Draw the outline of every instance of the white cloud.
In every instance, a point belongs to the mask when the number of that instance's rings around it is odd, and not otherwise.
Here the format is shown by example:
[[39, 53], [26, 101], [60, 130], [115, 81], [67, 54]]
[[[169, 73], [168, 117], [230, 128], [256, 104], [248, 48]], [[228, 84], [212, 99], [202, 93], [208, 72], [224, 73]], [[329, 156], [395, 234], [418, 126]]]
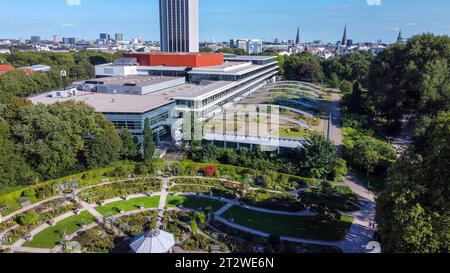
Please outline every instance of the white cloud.
[[80, 6], [81, 4], [81, 0], [66, 0], [67, 4], [67, 5], [72, 6]]
[[382, 1], [380, 0], [366, 0], [368, 5], [371, 6], [378, 6], [382, 5]]
[[61, 27], [67, 28], [71, 27], [75, 27], [78, 25], [68, 23], [65, 23], [61, 24]]
[[418, 24], [413, 22], [409, 22], [411, 23], [407, 23], [407, 26], [418, 26]]

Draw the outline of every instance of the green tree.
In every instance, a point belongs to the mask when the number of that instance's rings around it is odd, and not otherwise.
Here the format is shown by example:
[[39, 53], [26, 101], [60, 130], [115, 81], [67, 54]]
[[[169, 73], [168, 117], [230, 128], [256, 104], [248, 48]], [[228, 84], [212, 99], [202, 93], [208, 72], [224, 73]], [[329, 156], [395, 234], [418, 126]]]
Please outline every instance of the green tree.
[[200, 52], [205, 53], [211, 53], [214, 51], [209, 47], [202, 47], [201, 49], [200, 47]]
[[337, 149], [334, 144], [323, 136], [319, 134], [313, 134], [313, 136], [306, 140], [299, 152], [300, 156], [301, 163], [301, 168], [306, 175], [319, 178], [323, 178], [334, 170], [335, 166]]
[[377, 204], [377, 220], [383, 248], [387, 252], [430, 253], [443, 252], [448, 253], [450, 248], [447, 240], [450, 232], [449, 218], [450, 212], [450, 194], [449, 190], [450, 164], [450, 113], [446, 112], [438, 115], [430, 124], [427, 129], [427, 133], [419, 140], [415, 142], [413, 147], [392, 167], [388, 174], [385, 188], [379, 196]]
[[155, 146], [153, 138], [153, 132], [151, 127], [151, 123], [149, 119], [146, 119], [144, 123], [144, 133], [143, 131], [144, 137], [144, 159], [148, 161], [153, 159], [155, 151]]
[[324, 76], [320, 63], [317, 57], [307, 51], [305, 52], [287, 57], [286, 58], [284, 64], [284, 75], [287, 80], [306, 81], [320, 82], [323, 80]]
[[380, 122], [384, 122], [386, 126], [394, 132], [399, 129], [401, 120], [406, 116], [415, 115], [419, 120], [422, 115], [436, 116], [438, 112], [450, 110], [450, 73], [449, 69], [450, 55], [450, 36], [436, 36], [432, 34], [423, 34], [411, 38], [405, 45], [397, 43], [379, 54], [374, 60], [370, 68], [369, 79], [369, 94], [375, 106], [375, 116]]
[[97, 168], [106, 166], [118, 160], [120, 156], [121, 147], [121, 143], [119, 135], [117, 134], [113, 124], [106, 120], [103, 116], [98, 116], [98, 125], [97, 131], [93, 137], [87, 141], [86, 149], [85, 154], [87, 166], [90, 168]]
[[10, 133], [8, 124], [4, 121], [0, 121], [0, 188], [4, 190], [19, 185], [26, 185], [32, 181], [35, 176], [20, 154], [15, 150], [15, 146], [13, 142], [10, 138]]
[[396, 157], [395, 151], [390, 144], [376, 139], [372, 137], [364, 137], [355, 141], [354, 147], [352, 151], [350, 156], [353, 164], [357, 166], [361, 169], [366, 171], [368, 176], [373, 173], [374, 173], [376, 168], [378, 167], [386, 169], [387, 167], [395, 161]]
[[124, 128], [123, 129], [118, 132], [120, 133], [118, 133], [122, 143], [121, 148], [120, 154], [122, 158], [127, 159], [135, 158], [138, 154], [139, 146], [137, 138], [132, 135], [128, 129]]

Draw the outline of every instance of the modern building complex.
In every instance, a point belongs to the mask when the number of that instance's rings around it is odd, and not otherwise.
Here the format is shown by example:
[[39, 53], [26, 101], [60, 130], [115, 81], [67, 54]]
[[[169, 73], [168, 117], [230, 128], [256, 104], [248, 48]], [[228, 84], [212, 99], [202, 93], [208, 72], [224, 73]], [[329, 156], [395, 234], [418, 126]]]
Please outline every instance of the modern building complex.
[[166, 52], [199, 52], [199, 7], [198, 0], [160, 0], [160, 24], [161, 46], [161, 51]]
[[106, 118], [114, 123], [117, 129], [127, 128], [142, 141], [144, 119], [150, 119], [154, 133], [159, 137], [172, 136], [173, 141], [178, 142], [182, 140], [184, 117], [187, 113], [194, 113], [197, 120], [205, 120], [224, 110], [230, 102], [238, 101], [242, 97], [265, 84], [274, 81], [278, 71], [278, 63], [275, 56], [242, 56], [215, 54], [183, 53], [145, 53], [140, 54], [129, 54], [114, 63], [96, 66], [96, 74], [97, 78], [74, 83], [69, 91], [56, 91], [29, 98], [35, 104], [41, 103], [48, 104], [69, 100], [82, 101], [91, 106], [98, 112], [104, 114]]

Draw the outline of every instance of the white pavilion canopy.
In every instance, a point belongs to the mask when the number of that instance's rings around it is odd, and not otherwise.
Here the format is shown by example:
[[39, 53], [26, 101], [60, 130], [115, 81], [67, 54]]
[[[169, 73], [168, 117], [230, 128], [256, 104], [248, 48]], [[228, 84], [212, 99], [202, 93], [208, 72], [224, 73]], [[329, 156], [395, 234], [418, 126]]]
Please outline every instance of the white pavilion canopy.
[[132, 250], [136, 253], [147, 253], [145, 254], [154, 253], [168, 253], [172, 248], [175, 244], [175, 239], [173, 235], [164, 231], [158, 230], [152, 230], [148, 232], [138, 236], [134, 238], [130, 246]]

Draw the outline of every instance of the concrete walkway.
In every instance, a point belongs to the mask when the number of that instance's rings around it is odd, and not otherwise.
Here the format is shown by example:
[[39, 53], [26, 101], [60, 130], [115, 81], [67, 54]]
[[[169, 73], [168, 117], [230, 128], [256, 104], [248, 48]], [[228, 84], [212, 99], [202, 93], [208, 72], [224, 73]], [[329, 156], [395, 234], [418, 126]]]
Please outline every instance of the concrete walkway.
[[368, 243], [373, 241], [373, 237], [375, 232], [375, 209], [376, 205], [375, 200], [376, 199], [375, 195], [362, 186], [362, 184], [356, 176], [352, 175], [348, 175], [345, 180], [345, 184], [352, 189], [352, 190], [357, 196], [360, 204], [359, 206], [360, 210], [350, 214], [355, 219], [349, 231], [346, 236], [346, 240], [342, 242], [339, 246], [342, 249], [347, 253], [368, 253], [372, 250], [367, 250], [366, 247]]
[[58, 195], [48, 199], [37, 202], [28, 206], [22, 208], [6, 216], [3, 216], [2, 221], [5, 221], [10, 219], [17, 215], [18, 215], [27, 211], [38, 207], [42, 205], [43, 204], [59, 199], [63, 199], [66, 197], [63, 195]]

